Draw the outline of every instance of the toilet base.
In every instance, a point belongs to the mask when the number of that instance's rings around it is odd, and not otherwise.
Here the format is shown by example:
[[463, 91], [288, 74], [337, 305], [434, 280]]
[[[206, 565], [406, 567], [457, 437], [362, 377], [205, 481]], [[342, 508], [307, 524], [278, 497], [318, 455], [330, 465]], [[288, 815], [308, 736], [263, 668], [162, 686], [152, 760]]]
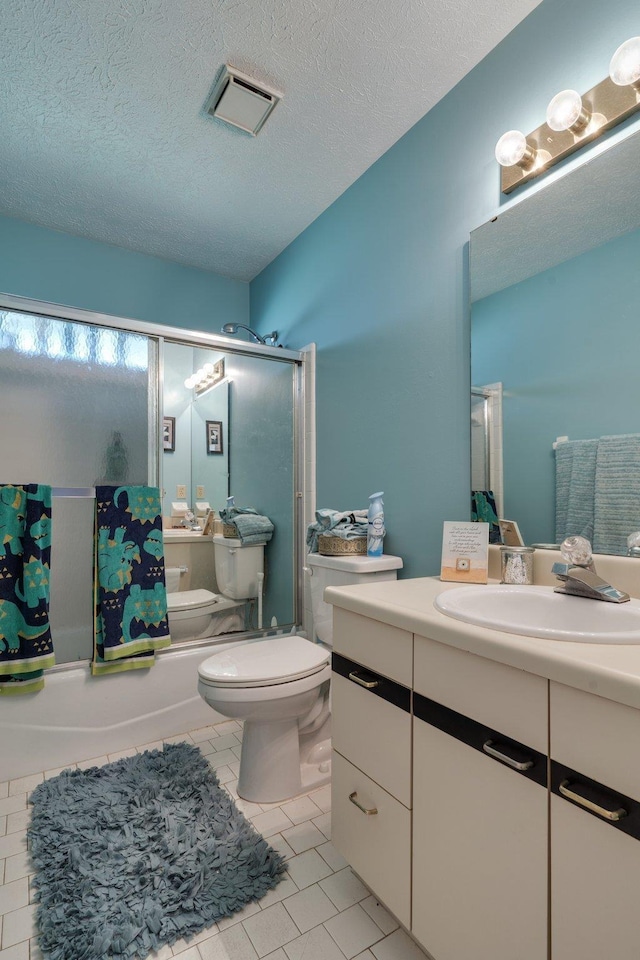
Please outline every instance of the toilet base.
[[239, 798], [252, 802], [261, 803], [282, 802], [327, 784], [331, 778], [331, 739], [318, 741], [301, 763], [298, 721], [286, 721], [271, 723], [245, 721], [243, 736], [240, 769], [237, 789]]
[[255, 721], [246, 720], [244, 726], [239, 777], [237, 790], [240, 798], [256, 803], [270, 803], [285, 800], [302, 792], [302, 784], [299, 748], [298, 721], [294, 719], [275, 722]]

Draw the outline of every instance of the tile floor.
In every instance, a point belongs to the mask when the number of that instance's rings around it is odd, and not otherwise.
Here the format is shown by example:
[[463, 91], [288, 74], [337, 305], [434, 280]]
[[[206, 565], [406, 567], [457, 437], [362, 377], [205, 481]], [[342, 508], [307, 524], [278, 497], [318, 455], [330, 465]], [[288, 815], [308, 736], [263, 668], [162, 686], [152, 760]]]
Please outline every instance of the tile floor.
[[[151, 955], [151, 960], [258, 960], [423, 960], [427, 958], [356, 876], [330, 842], [330, 786], [325, 787], [282, 804], [261, 805], [238, 800], [236, 790], [242, 734], [241, 725], [234, 721], [225, 721], [164, 742], [195, 742], [246, 817], [288, 860], [288, 872], [279, 885], [260, 900], [187, 941], [180, 941]], [[37, 946], [30, 886], [31, 866], [27, 849], [26, 830], [29, 817], [28, 794], [40, 781], [61, 772], [57, 769], [10, 781], [0, 782], [0, 960], [42, 960]], [[162, 745], [158, 742], [77, 763], [78, 769], [99, 765]]]

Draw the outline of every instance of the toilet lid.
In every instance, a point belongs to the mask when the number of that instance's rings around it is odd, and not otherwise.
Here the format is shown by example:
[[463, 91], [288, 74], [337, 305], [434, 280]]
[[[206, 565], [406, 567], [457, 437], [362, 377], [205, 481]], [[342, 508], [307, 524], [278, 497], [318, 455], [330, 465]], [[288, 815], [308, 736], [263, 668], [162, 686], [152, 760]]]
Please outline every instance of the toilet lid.
[[278, 637], [237, 646], [208, 658], [199, 666], [199, 675], [202, 681], [221, 686], [264, 686], [301, 679], [320, 671], [328, 664], [330, 654], [326, 649], [298, 635]]
[[169, 612], [174, 612], [188, 610], [195, 610], [209, 605], [219, 600], [221, 596], [205, 589], [198, 589], [176, 592], [171, 592], [167, 594], [167, 605]]

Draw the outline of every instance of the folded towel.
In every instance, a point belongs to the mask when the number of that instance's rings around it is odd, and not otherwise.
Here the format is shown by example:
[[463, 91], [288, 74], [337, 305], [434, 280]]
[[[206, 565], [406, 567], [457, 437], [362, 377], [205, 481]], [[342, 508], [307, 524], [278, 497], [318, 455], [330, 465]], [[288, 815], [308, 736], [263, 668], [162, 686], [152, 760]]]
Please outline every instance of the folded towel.
[[588, 440], [566, 441], [558, 444], [555, 451], [556, 467], [556, 543], [560, 544], [567, 536], [580, 535], [593, 541], [594, 527], [594, 506], [596, 467], [596, 460], [599, 443], [597, 439]]
[[95, 542], [95, 602], [93, 675], [151, 666], [154, 662], [154, 651], [170, 645], [165, 582], [160, 493], [158, 489], [141, 486], [96, 486]]
[[236, 516], [248, 514], [253, 515], [258, 515], [257, 509], [250, 507], [241, 507], [231, 506], [233, 507], [220, 509], [220, 517], [223, 522], [232, 523]]
[[306, 541], [309, 553], [318, 553], [318, 538], [320, 534], [328, 533], [348, 540], [367, 536], [367, 522], [368, 510], [340, 511], [327, 508], [323, 508], [315, 512], [316, 521], [308, 526], [306, 536]]
[[44, 682], [43, 670], [55, 664], [49, 617], [49, 577], [51, 546], [51, 487], [43, 485], [6, 485], [0, 487], [0, 694], [31, 693], [42, 689]]
[[232, 521], [237, 530], [239, 537], [244, 544], [268, 542], [273, 537], [274, 526], [270, 519], [265, 516], [252, 513], [247, 513], [243, 514], [237, 514]]
[[489, 523], [489, 543], [494, 544], [501, 543], [501, 537], [496, 508], [495, 498], [493, 492], [489, 490], [472, 490], [471, 495], [471, 520], [475, 522], [485, 522]]
[[627, 536], [640, 529], [640, 434], [601, 436], [598, 446], [595, 479], [595, 494], [593, 552], [625, 555], [627, 548]]

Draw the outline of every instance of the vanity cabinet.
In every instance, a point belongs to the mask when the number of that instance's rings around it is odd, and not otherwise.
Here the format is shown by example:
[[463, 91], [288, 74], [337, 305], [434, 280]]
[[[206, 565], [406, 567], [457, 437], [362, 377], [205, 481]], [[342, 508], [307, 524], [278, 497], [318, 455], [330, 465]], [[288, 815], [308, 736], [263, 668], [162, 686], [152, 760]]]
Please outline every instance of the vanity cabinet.
[[413, 637], [410, 633], [337, 609], [334, 613], [334, 633], [332, 689], [332, 841], [355, 870], [406, 927], [410, 928], [411, 840], [411, 699]]
[[415, 640], [413, 747], [413, 934], [437, 960], [547, 960], [547, 681], [418, 636]]
[[550, 685], [551, 761], [551, 960], [600, 960], [604, 957], [632, 960], [640, 956], [640, 924], [637, 893], [640, 888], [640, 763], [638, 757], [640, 738], [640, 711], [552, 681]]
[[[369, 887], [436, 960], [636, 960], [640, 955], [640, 711], [527, 671], [336, 607], [334, 611], [333, 741], [333, 842]], [[598, 690], [598, 674], [590, 682]]]

